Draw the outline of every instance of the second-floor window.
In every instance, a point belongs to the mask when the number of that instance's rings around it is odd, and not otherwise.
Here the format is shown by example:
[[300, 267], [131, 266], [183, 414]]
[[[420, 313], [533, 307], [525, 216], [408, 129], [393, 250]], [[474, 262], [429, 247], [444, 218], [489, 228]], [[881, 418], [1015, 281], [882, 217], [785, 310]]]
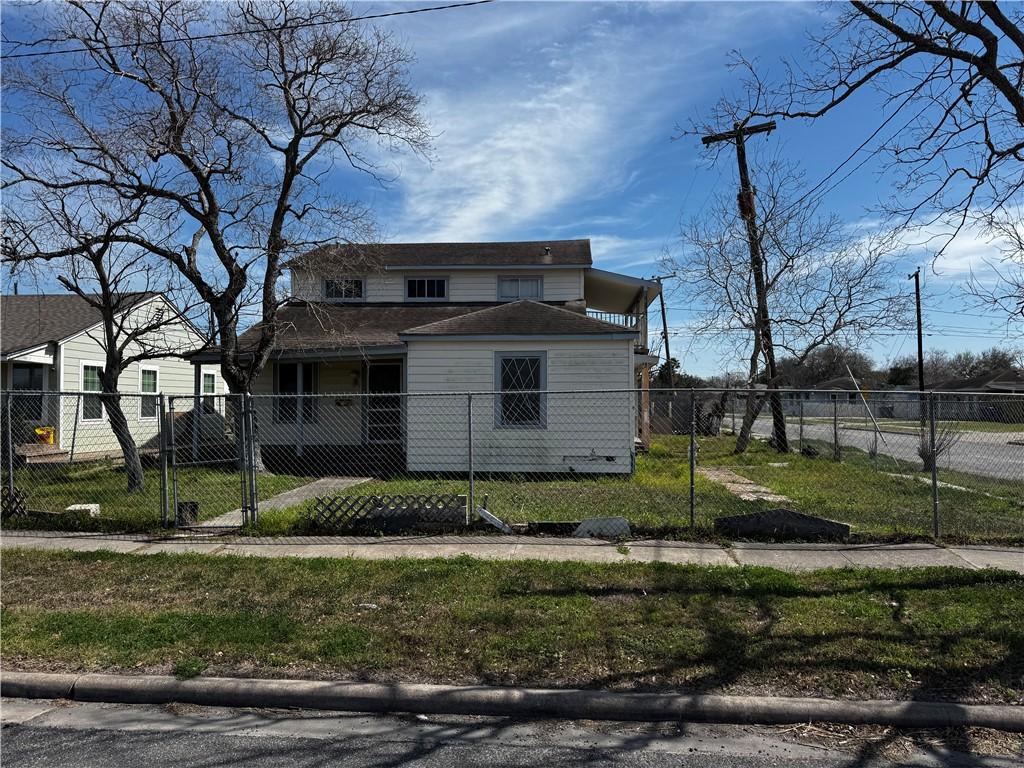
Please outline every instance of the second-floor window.
[[429, 277], [424, 278], [406, 278], [406, 299], [411, 300], [444, 300], [448, 299], [447, 284], [447, 278]]
[[344, 278], [346, 279], [328, 280], [324, 280], [324, 294], [326, 299], [337, 301], [357, 301], [365, 299], [365, 281], [361, 278]]
[[497, 300], [543, 299], [543, 279], [538, 276], [500, 276], [498, 279], [497, 294]]

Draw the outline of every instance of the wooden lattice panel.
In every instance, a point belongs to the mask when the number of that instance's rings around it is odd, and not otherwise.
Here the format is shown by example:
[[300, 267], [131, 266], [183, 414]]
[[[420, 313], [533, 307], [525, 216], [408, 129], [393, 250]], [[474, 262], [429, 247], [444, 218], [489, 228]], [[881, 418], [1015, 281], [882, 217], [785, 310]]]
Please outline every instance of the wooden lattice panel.
[[338, 532], [355, 531], [365, 531], [397, 533], [432, 527], [458, 525], [465, 522], [467, 499], [465, 495], [445, 494], [431, 495], [382, 495], [315, 497], [310, 523], [318, 530]]
[[26, 494], [17, 488], [11, 489], [5, 485], [0, 490], [0, 516], [5, 520], [15, 517], [26, 515], [27, 509], [25, 504], [26, 498]]

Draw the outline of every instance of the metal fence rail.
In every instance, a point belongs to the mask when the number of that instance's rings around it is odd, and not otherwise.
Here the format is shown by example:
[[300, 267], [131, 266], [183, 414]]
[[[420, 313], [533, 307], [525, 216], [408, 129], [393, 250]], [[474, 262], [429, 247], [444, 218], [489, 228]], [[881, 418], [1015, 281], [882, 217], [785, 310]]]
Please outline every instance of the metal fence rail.
[[693, 535], [712, 530], [718, 518], [783, 508], [844, 522], [865, 539], [907, 536], [992, 540], [1024, 539], [1024, 396], [1011, 394], [828, 391], [824, 390], [687, 390], [608, 390], [282, 395], [121, 395], [116, 402], [93, 393], [4, 392], [2, 402], [4, 525], [92, 530], [145, 530], [172, 526], [218, 530], [248, 526], [266, 534], [328, 531], [327, 521], [358, 520], [361, 530], [395, 531], [418, 515], [433, 526], [480, 525], [481, 509], [519, 530], [570, 532], [581, 518], [625, 517], [633, 535]]

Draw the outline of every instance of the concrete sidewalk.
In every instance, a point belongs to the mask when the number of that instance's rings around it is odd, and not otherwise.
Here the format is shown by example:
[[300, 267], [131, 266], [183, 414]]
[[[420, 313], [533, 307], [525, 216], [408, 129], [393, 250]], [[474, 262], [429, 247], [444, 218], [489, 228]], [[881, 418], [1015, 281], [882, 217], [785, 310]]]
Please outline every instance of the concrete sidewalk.
[[1024, 548], [998, 545], [957, 546], [945, 548], [923, 543], [897, 544], [806, 544], [734, 543], [728, 546], [707, 543], [651, 540], [620, 543], [589, 539], [483, 535], [408, 536], [402, 537], [184, 537], [164, 538], [124, 535], [73, 534], [38, 531], [5, 531], [0, 539], [0, 548], [68, 549], [78, 551], [110, 551], [135, 554], [188, 553], [274, 557], [350, 557], [367, 559], [453, 557], [461, 555], [498, 560], [519, 560], [532, 559], [613, 563], [652, 562], [729, 566], [756, 565], [791, 571], [851, 567], [888, 568], [942, 566], [970, 569], [999, 568], [1024, 574]]

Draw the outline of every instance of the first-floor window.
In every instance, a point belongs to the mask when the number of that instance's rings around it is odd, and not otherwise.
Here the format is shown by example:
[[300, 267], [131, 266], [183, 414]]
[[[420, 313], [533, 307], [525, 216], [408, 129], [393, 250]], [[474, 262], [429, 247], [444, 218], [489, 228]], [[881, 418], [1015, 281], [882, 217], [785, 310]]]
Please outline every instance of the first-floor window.
[[158, 409], [158, 403], [156, 395], [158, 391], [158, 369], [154, 368], [142, 368], [140, 371], [140, 419], [152, 419], [157, 417]]
[[[81, 386], [83, 393], [98, 393], [102, 391], [101, 379], [103, 372], [102, 366], [90, 364], [83, 364]], [[81, 421], [101, 420], [103, 416], [103, 408], [100, 396], [91, 394], [83, 394], [82, 401]]]
[[41, 420], [43, 413], [43, 397], [41, 393], [44, 388], [44, 369], [42, 365], [26, 364], [14, 364], [12, 368], [11, 389], [31, 392], [34, 394], [24, 394], [13, 397], [13, 417], [33, 421]]
[[495, 353], [495, 377], [498, 390], [495, 417], [498, 426], [513, 427], [544, 428], [546, 424], [546, 404], [543, 392], [546, 382], [546, 356], [544, 352], [528, 353]]
[[324, 287], [325, 297], [330, 300], [353, 301], [361, 300], [365, 298], [365, 287], [364, 280], [360, 278], [344, 278], [346, 279], [328, 280], [324, 280]]
[[202, 382], [203, 404], [205, 410], [212, 413], [215, 409], [216, 375], [213, 373], [208, 373], [204, 372], [202, 375]]
[[299, 407], [301, 403], [303, 421], [310, 422], [317, 420], [316, 397], [308, 397], [304, 395], [315, 395], [317, 387], [317, 365], [313, 363], [276, 363], [276, 394], [284, 396], [276, 398], [275, 416], [277, 421], [283, 423], [292, 423], [296, 421]]

